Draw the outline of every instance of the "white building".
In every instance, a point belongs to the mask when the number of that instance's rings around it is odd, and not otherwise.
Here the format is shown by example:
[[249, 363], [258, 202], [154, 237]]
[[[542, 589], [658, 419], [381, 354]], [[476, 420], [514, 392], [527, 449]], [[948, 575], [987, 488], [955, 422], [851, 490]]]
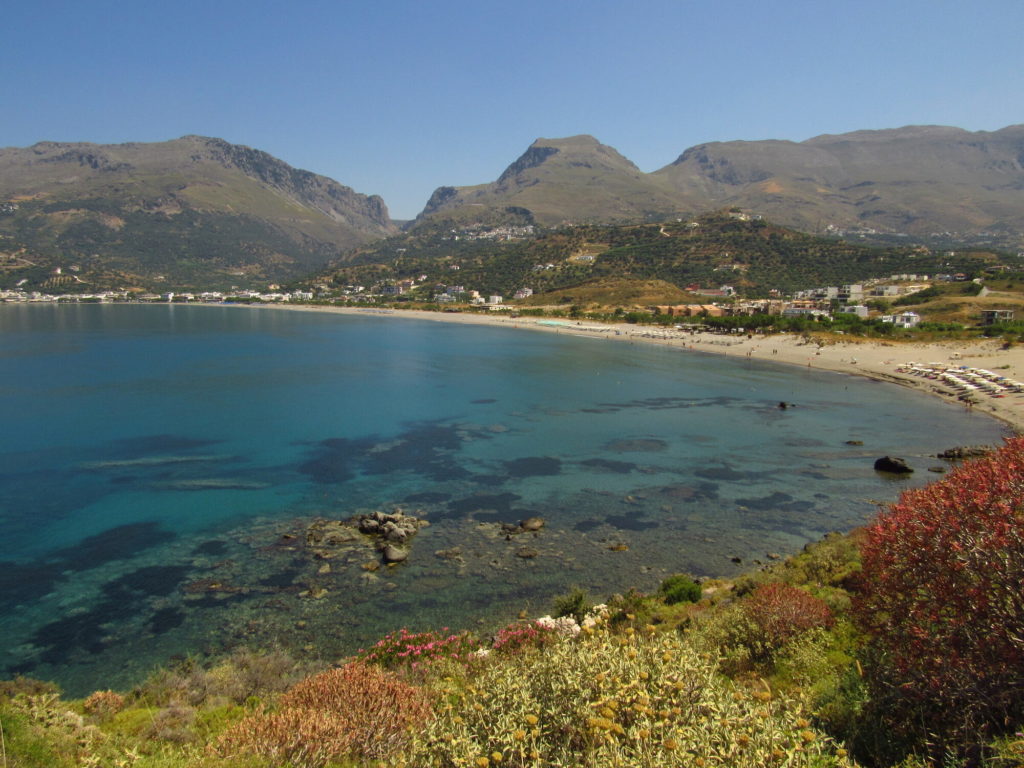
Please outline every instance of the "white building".
[[882, 322], [891, 323], [900, 328], [914, 328], [921, 322], [921, 316], [914, 312], [907, 311], [896, 315], [886, 315], [881, 318]]

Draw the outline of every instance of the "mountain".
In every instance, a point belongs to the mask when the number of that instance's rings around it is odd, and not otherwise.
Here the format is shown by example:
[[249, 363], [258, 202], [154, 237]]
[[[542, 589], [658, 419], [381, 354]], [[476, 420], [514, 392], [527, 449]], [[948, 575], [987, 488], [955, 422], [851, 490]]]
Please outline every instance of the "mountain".
[[829, 225], [842, 229], [857, 227], [914, 234], [948, 231], [975, 233], [991, 230], [1017, 234], [1024, 232], [1024, 124], [992, 132], [972, 132], [941, 126], [914, 126], [897, 129], [819, 136], [800, 143], [776, 141], [709, 143], [688, 149], [674, 162], [651, 175], [667, 184], [691, 205], [749, 207], [777, 221], [809, 231], [820, 231]]
[[702, 144], [685, 150], [674, 162], [645, 175], [619, 153], [588, 136], [537, 141], [493, 183], [470, 187], [437, 189], [417, 221], [444, 218], [461, 221], [482, 220], [513, 210], [528, 213], [540, 223], [661, 219], [737, 207], [766, 216], [778, 223], [815, 233], [848, 230], [927, 235], [941, 231], [976, 237], [992, 236], [1006, 244], [1020, 243], [1024, 232], [1024, 124], [992, 132], [970, 132], [952, 127], [924, 126], [820, 136], [804, 141], [737, 141]]
[[653, 214], [661, 216], [666, 212], [681, 212], [671, 191], [655, 181], [614, 149], [587, 135], [558, 139], [538, 139], [492, 183], [467, 187], [441, 187], [434, 192], [417, 221], [442, 218], [455, 221], [484, 220], [497, 224], [503, 214], [519, 215], [541, 225], [556, 225], [566, 222], [604, 222], [644, 220]]
[[[294, 168], [267, 153], [214, 138], [187, 136], [171, 142], [110, 145], [42, 142], [27, 148], [0, 148], [0, 288], [18, 280], [76, 283], [99, 287], [130, 285], [178, 287], [257, 283], [289, 279], [317, 269], [340, 251], [396, 232], [382, 198], [360, 194], [326, 177]], [[60, 280], [50, 277], [59, 267], [64, 275]]]

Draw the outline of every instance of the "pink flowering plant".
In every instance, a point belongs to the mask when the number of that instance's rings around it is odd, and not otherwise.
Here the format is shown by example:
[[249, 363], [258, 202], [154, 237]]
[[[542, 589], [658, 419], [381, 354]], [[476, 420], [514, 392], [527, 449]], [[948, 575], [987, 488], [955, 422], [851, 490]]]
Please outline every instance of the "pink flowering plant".
[[357, 653], [357, 658], [365, 663], [376, 664], [386, 668], [406, 666], [415, 667], [441, 660], [466, 660], [470, 654], [479, 648], [479, 642], [468, 633], [449, 634], [447, 626], [440, 632], [430, 631], [414, 633], [404, 627], [383, 637], [369, 649], [361, 650]]
[[513, 623], [500, 630], [495, 637], [492, 647], [496, 652], [510, 654], [514, 654], [526, 648], [541, 646], [558, 636], [559, 632], [553, 627], [538, 621], [526, 623]]

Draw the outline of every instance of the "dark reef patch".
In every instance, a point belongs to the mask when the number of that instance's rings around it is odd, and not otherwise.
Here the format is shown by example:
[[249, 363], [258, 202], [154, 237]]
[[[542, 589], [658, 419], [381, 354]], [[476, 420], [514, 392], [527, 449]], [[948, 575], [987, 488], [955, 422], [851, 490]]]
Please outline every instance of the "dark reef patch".
[[471, 404], [492, 404], [498, 401], [494, 398], [481, 398], [479, 399], [475, 399], [471, 401]]
[[348, 438], [329, 438], [317, 443], [312, 458], [298, 465], [298, 471], [310, 478], [312, 482], [319, 484], [328, 484], [341, 483], [354, 478], [356, 461], [375, 443], [372, 439], [353, 440]]
[[637, 465], [633, 463], [597, 458], [581, 461], [580, 465], [613, 473], [623, 474], [627, 474], [637, 469]]
[[131, 572], [111, 581], [104, 585], [103, 590], [111, 599], [122, 600], [132, 600], [136, 595], [149, 596], [167, 596], [173, 593], [181, 582], [185, 580], [191, 569], [185, 566], [164, 565], [166, 566], [147, 566]]
[[791, 447], [821, 447], [827, 445], [826, 443], [820, 440], [812, 438], [788, 438], [782, 441], [782, 444]]
[[430, 504], [436, 504], [445, 502], [451, 499], [451, 494], [438, 492], [431, 492], [421, 492], [408, 495], [403, 500], [404, 503], [415, 504], [419, 503]]
[[129, 558], [152, 547], [175, 539], [177, 534], [161, 529], [158, 522], [148, 521], [121, 525], [84, 539], [75, 545], [58, 550], [53, 554], [54, 558], [60, 561], [64, 570], [84, 571], [114, 560]]
[[511, 513], [511, 504], [521, 498], [518, 494], [510, 493], [500, 494], [479, 494], [450, 502], [446, 512], [438, 517], [451, 517], [464, 516], [472, 512], [481, 511], [494, 511], [500, 514], [507, 515]]
[[604, 446], [604, 450], [616, 453], [639, 452], [658, 452], [666, 450], [669, 445], [666, 441], [656, 438], [637, 438], [633, 439], [621, 439], [612, 441]]
[[472, 481], [478, 485], [486, 487], [497, 487], [506, 483], [510, 478], [505, 475], [481, 474], [472, 476]]
[[109, 443], [113, 452], [131, 458], [173, 451], [174, 452], [191, 450], [206, 447], [220, 443], [220, 440], [193, 438], [178, 435], [166, 434], [153, 435], [119, 439]]
[[588, 519], [589, 520], [584, 520], [577, 523], [573, 526], [574, 530], [581, 532], [588, 532], [600, 527], [603, 523], [603, 521]]
[[636, 408], [640, 408], [648, 410], [670, 410], [697, 407], [728, 406], [736, 402], [738, 398], [720, 396], [707, 398], [662, 397], [648, 398], [630, 401], [625, 403], [597, 403], [598, 408], [608, 409], [606, 412]]
[[736, 504], [747, 508], [759, 511], [770, 511], [775, 510], [789, 512], [798, 512], [813, 509], [814, 503], [806, 501], [796, 501], [788, 494], [780, 492], [773, 492], [767, 496], [752, 498], [736, 498]]
[[134, 615], [138, 609], [134, 601], [105, 600], [88, 612], [64, 617], [40, 627], [34, 634], [32, 640], [33, 644], [43, 649], [38, 658], [43, 662], [53, 664], [67, 663], [69, 655], [75, 651], [82, 651], [93, 654], [102, 652], [107, 646], [103, 639], [108, 635], [105, 626], [109, 624], [121, 624]]
[[3, 560], [0, 564], [0, 607], [8, 609], [20, 604], [32, 602], [49, 593], [60, 579], [64, 567], [58, 563], [38, 561], [23, 563]]
[[295, 568], [291, 568], [268, 576], [262, 579], [258, 582], [260, 586], [282, 589], [286, 589], [294, 586], [295, 580], [301, 575], [301, 571]]
[[224, 555], [227, 551], [227, 545], [224, 541], [216, 540], [210, 540], [197, 545], [192, 551], [192, 555], [202, 555], [218, 557]]
[[708, 482], [700, 482], [696, 486], [680, 484], [665, 486], [658, 489], [658, 493], [669, 500], [690, 503], [698, 501], [714, 500], [718, 498], [718, 485]]
[[652, 521], [648, 521], [640, 519], [641, 516], [617, 515], [605, 517], [606, 522], [611, 525], [622, 530], [643, 531], [658, 527], [659, 523]]
[[562, 464], [561, 460], [551, 457], [524, 457], [503, 462], [510, 477], [521, 478], [539, 476], [555, 476], [561, 473]]
[[413, 426], [383, 447], [375, 446], [364, 455], [363, 469], [367, 474], [378, 475], [401, 471], [411, 471], [438, 481], [445, 481], [466, 478], [471, 474], [454, 459], [454, 454], [462, 448], [461, 430], [458, 426], [433, 423], [424, 423]]
[[705, 467], [695, 470], [694, 474], [698, 477], [710, 480], [721, 481], [740, 481], [756, 477], [755, 473], [744, 472], [733, 469], [729, 464], [724, 463], [720, 466], [714, 467]]
[[184, 622], [185, 616], [184, 612], [176, 608], [168, 607], [156, 611], [147, 624], [146, 627], [151, 633], [159, 635], [164, 633], [179, 626]]

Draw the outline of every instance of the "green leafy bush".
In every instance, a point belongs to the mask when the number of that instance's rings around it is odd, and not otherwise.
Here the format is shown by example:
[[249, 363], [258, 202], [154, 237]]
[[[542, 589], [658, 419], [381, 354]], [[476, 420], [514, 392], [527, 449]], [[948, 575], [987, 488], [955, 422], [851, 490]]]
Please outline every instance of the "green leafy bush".
[[554, 617], [572, 616], [579, 624], [592, 606], [592, 605], [585, 591], [578, 587], [574, 587], [567, 594], [555, 597], [553, 603]]
[[660, 585], [659, 593], [667, 604], [671, 605], [683, 602], [696, 602], [701, 599], [702, 591], [701, 586], [688, 575], [684, 574], [675, 574], [665, 579]]

